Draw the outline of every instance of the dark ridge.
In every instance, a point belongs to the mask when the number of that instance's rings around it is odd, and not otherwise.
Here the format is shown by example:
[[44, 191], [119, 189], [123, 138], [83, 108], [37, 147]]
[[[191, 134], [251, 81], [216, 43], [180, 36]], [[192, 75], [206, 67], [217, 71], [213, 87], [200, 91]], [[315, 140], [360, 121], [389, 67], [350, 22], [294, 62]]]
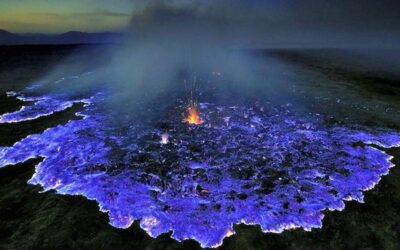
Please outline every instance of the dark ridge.
[[74, 31], [70, 31], [65, 33], [59, 34], [42, 34], [38, 33], [18, 34], [12, 33], [4, 30], [0, 30], [0, 45], [20, 45], [43, 44], [99, 44], [116, 43], [120, 41], [123, 36], [122, 33], [112, 32], [101, 32], [93, 33]]
[[24, 102], [14, 97], [9, 97], [5, 94], [0, 94], [0, 115], [3, 114], [17, 111], [23, 106]]
[[41, 133], [48, 128], [54, 127], [58, 125], [63, 125], [72, 120], [81, 119], [81, 117], [75, 114], [83, 110], [83, 103], [79, 103], [72, 106], [73, 107], [68, 108], [63, 111], [56, 112], [52, 115], [40, 117], [36, 119], [17, 123], [10, 123], [0, 124], [0, 146], [11, 146], [15, 143], [21, 140], [29, 135], [34, 134]]

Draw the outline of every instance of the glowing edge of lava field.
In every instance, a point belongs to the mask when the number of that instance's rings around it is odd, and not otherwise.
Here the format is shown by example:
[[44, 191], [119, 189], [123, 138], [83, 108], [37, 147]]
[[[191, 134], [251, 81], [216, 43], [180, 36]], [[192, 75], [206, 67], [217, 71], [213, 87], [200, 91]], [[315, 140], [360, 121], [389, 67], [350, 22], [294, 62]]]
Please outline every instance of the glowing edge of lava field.
[[[35, 167], [35, 173], [29, 181], [30, 184], [39, 184], [43, 186], [44, 191], [55, 190], [60, 194], [77, 195], [81, 195], [91, 200], [95, 200], [99, 202], [100, 211], [107, 213], [111, 216], [110, 209], [105, 208], [96, 196], [97, 195], [83, 192], [75, 192], [67, 186], [61, 187], [61, 180], [55, 179], [46, 183], [37, 176], [41, 173], [42, 162], [43, 164], [49, 156], [43, 154], [37, 155], [34, 153], [27, 154], [27, 157], [19, 158], [12, 158], [4, 161], [4, 157], [7, 152], [7, 148], [0, 148], [0, 167], [17, 164], [39, 156], [45, 159]], [[284, 222], [276, 224], [275, 227], [266, 229], [261, 226], [263, 232], [281, 233], [285, 230], [297, 228], [304, 228], [307, 232], [314, 228], [321, 228], [324, 216], [322, 212], [327, 209], [332, 210], [343, 210], [345, 206], [343, 201], [356, 200], [363, 203], [363, 198], [362, 194], [354, 193], [341, 198], [342, 201], [331, 205], [327, 208], [320, 210], [318, 215], [310, 220], [306, 225], [304, 221], [292, 222], [288, 223]], [[115, 227], [124, 228], [130, 227], [134, 221], [140, 219], [140, 225], [150, 236], [155, 237], [166, 232], [156, 233], [152, 231], [153, 226], [161, 222], [155, 216], [144, 216], [140, 218], [134, 218], [128, 216], [124, 217], [110, 219], [110, 224]], [[203, 239], [199, 238], [195, 235], [188, 237], [177, 236], [173, 227], [167, 231], [173, 231], [172, 238], [181, 241], [187, 239], [193, 239], [199, 242], [202, 247], [217, 247], [222, 244], [224, 238], [234, 234], [233, 223], [225, 230], [225, 234], [217, 241], [215, 238], [212, 242], [207, 242]], [[46, 116], [58, 111], [62, 110], [70, 106], [71, 101], [67, 101], [59, 104], [55, 110], [43, 112], [39, 114], [32, 114], [32, 116], [18, 117], [26, 111], [23, 107], [20, 111], [14, 112], [15, 120], [9, 119], [4, 123], [12, 123], [35, 119], [42, 116]], [[369, 183], [369, 185], [358, 191], [363, 192], [372, 189], [381, 180], [381, 176], [388, 174], [390, 168], [395, 165], [390, 160], [394, 157], [389, 155], [382, 151], [373, 147], [369, 149], [385, 156], [384, 162], [388, 165], [380, 167], [387, 169], [379, 174], [376, 180]], [[365, 141], [364, 144], [377, 145], [384, 148], [400, 147], [400, 136], [396, 135], [389, 135], [390, 143], [381, 142], [377, 140]], [[90, 118], [91, 114], [86, 112], [82, 112], [75, 115], [82, 117], [82, 120], [76, 121], [70, 121], [65, 125], [47, 129], [41, 134], [46, 134], [46, 132], [58, 130], [62, 132], [64, 127], [73, 127], [74, 123], [79, 123]], [[89, 99], [73, 100], [72, 103], [83, 103], [86, 109], [92, 105], [94, 100], [99, 97], [93, 97]], [[17, 148], [19, 144], [23, 141], [40, 138], [40, 135], [30, 135], [20, 142], [16, 142], [10, 149]], [[243, 218], [235, 222], [250, 225], [262, 224], [260, 221], [249, 221]], [[106, 152], [102, 152], [99, 156], [99, 162], [104, 161]], [[20, 97], [23, 101], [30, 100], [36, 101], [40, 99]], [[168, 144], [168, 136], [160, 141]]]

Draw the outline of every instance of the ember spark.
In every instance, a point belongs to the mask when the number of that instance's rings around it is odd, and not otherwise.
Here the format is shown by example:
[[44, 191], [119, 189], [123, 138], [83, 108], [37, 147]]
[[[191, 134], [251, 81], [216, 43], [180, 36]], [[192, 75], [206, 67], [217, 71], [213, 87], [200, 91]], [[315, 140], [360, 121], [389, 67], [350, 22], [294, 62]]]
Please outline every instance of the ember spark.
[[192, 103], [188, 108], [188, 115], [184, 120], [184, 122], [191, 124], [199, 125], [203, 124], [203, 122], [200, 117], [198, 107], [196, 103]]

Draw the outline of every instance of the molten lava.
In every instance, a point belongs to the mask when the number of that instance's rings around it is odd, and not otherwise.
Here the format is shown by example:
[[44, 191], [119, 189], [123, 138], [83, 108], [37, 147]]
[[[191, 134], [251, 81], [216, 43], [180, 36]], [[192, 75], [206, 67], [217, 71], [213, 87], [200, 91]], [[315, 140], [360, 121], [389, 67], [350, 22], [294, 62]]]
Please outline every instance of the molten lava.
[[190, 105], [189, 104], [188, 111], [188, 115], [183, 121], [188, 123], [190, 124], [194, 124], [199, 125], [203, 123], [199, 115], [199, 112], [196, 104], [194, 103]]

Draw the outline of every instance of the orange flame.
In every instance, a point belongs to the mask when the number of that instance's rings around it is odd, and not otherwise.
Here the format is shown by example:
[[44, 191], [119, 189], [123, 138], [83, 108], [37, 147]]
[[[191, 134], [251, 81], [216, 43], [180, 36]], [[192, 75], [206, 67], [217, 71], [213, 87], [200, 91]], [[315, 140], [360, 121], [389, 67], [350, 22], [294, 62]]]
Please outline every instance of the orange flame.
[[203, 122], [200, 117], [199, 114], [198, 109], [196, 104], [191, 104], [188, 108], [188, 115], [183, 121], [190, 124], [194, 124], [198, 125], [203, 124]]

